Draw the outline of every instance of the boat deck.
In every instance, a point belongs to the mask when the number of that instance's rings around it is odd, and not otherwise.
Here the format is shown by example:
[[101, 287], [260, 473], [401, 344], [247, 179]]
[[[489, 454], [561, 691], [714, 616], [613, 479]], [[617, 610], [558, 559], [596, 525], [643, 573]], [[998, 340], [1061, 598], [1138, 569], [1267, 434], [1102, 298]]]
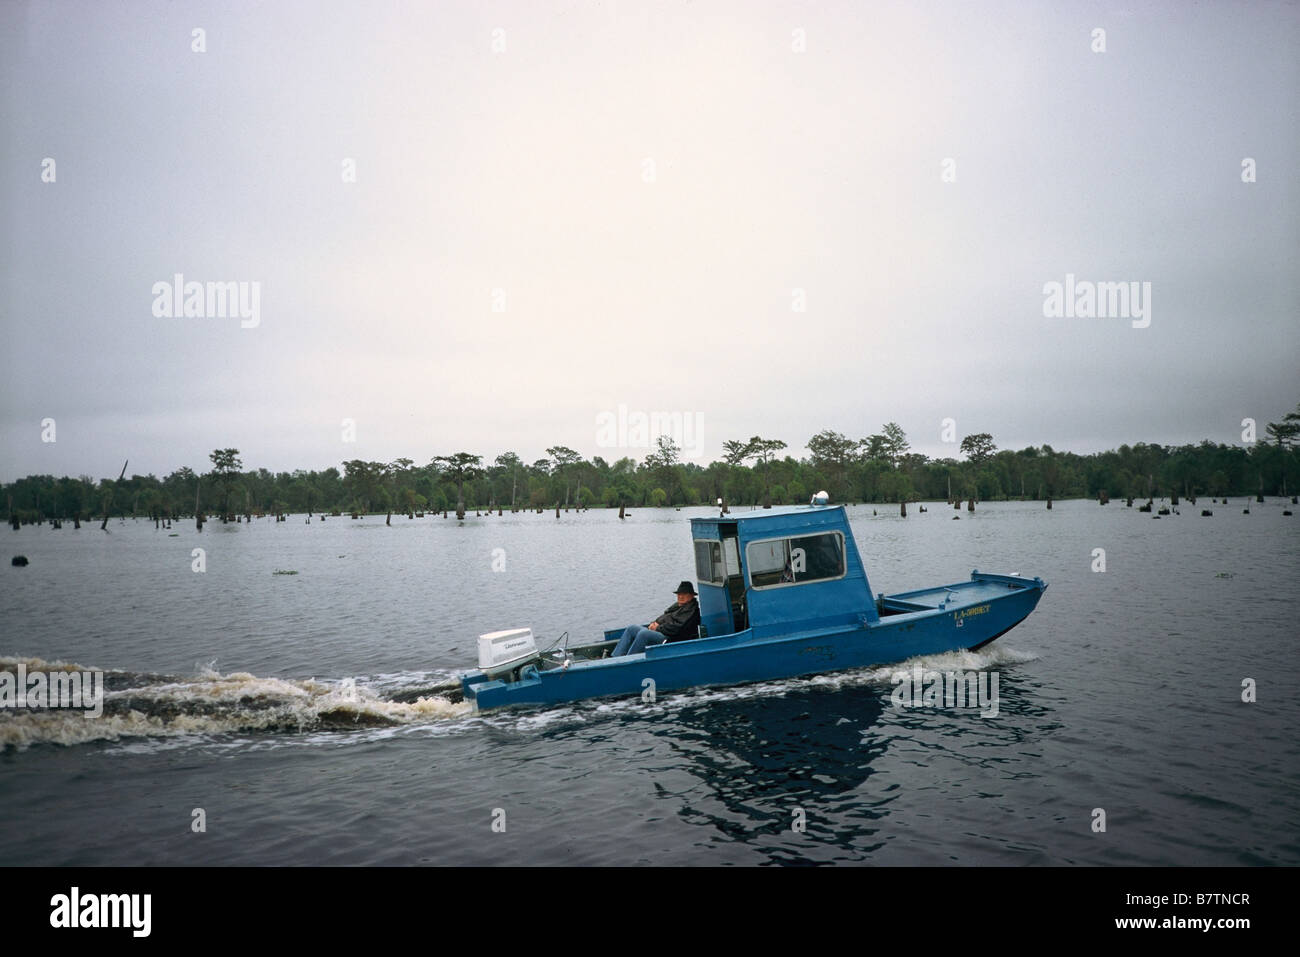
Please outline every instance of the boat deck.
[[927, 611], [941, 607], [956, 608], [982, 604], [1004, 595], [1010, 590], [1019, 590], [1036, 587], [1036, 581], [1015, 576], [1001, 575], [980, 575], [976, 573], [978, 577], [974, 577], [971, 581], [884, 596], [878, 604], [881, 614], [896, 614], [914, 611]]

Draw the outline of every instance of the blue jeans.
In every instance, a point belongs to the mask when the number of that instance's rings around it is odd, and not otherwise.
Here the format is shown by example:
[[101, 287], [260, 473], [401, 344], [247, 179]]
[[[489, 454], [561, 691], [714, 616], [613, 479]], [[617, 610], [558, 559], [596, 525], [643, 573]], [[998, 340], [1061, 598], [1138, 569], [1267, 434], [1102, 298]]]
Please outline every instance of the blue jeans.
[[639, 625], [629, 625], [612, 653], [612, 657], [643, 653], [647, 646], [659, 644], [667, 640], [665, 636], [658, 631]]

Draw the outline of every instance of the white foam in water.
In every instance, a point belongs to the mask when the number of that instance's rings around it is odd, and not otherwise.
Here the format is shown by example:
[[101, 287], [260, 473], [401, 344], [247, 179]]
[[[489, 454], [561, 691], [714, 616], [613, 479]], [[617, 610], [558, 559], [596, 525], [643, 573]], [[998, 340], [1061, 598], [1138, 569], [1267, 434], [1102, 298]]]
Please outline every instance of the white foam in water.
[[[211, 665], [199, 668], [194, 678], [145, 683], [105, 692], [103, 715], [88, 718], [82, 709], [0, 709], [0, 748], [22, 749], [41, 743], [72, 745], [104, 740], [212, 735], [262, 731], [310, 731], [324, 727], [335, 731], [421, 723], [460, 717], [470, 712], [470, 705], [434, 696], [403, 702], [388, 700], [359, 678], [298, 680], [256, 676], [246, 672], [220, 673]], [[0, 658], [0, 669], [15, 671], [21, 662], [29, 671], [90, 670], [82, 666], [22, 658]], [[109, 673], [121, 678], [125, 672]]]

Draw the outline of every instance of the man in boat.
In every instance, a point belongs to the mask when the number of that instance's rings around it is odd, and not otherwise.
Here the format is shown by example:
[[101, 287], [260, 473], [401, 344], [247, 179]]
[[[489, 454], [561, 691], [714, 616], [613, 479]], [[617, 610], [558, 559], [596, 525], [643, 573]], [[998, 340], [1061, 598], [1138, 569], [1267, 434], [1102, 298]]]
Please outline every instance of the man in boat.
[[697, 638], [700, 619], [699, 605], [693, 585], [688, 581], [682, 581], [677, 588], [675, 603], [667, 608], [665, 612], [647, 626], [629, 625], [612, 653], [614, 657], [645, 652], [646, 647], [669, 641]]

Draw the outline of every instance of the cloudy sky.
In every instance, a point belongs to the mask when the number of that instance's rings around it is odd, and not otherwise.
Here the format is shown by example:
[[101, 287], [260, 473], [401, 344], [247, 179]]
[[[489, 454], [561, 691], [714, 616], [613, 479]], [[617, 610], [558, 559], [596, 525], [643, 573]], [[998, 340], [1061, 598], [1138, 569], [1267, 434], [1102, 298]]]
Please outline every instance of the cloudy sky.
[[[1276, 420], [1300, 401], [1300, 119], [1300, 6], [1293, 3], [847, 3], [518, 1], [505, 3], [6, 3], [0, 6], [0, 316], [0, 481], [35, 472], [99, 477], [206, 467], [212, 448], [239, 447], [246, 467], [323, 468], [347, 460], [515, 451], [531, 462], [556, 443], [611, 460], [647, 452], [637, 432], [597, 426], [656, 412], [674, 416], [698, 461], [714, 460], [727, 438], [779, 437], [797, 457], [822, 428], [861, 438], [896, 420], [919, 452], [958, 455], [942, 433], [990, 432], [1004, 449], [1043, 443], [1087, 453], [1133, 442], [1241, 441], [1241, 419]], [[1104, 296], [1092, 316], [1046, 314], [1047, 286], [1136, 282], [1144, 317], [1124, 316]], [[220, 316], [206, 283], [238, 283], [248, 309]], [[182, 303], [162, 293], [182, 276]], [[201, 283], [187, 316], [185, 283]]]

